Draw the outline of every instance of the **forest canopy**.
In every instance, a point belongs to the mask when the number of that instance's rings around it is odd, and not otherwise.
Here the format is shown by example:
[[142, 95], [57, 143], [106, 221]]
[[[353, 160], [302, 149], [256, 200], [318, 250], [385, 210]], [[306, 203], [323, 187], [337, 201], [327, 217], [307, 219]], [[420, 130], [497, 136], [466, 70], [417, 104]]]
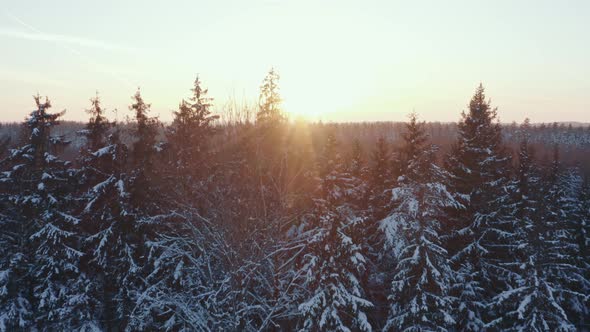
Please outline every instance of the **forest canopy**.
[[289, 120], [282, 107], [278, 72], [271, 70], [262, 82], [255, 112], [245, 111], [224, 122], [211, 110], [214, 101], [200, 77], [196, 78], [186, 98], [180, 101], [172, 123], [164, 124], [152, 114], [149, 99], [139, 90], [132, 96], [126, 123], [110, 121], [98, 94], [89, 101], [87, 124], [60, 124], [64, 112], [52, 112], [51, 100], [36, 94], [33, 109], [22, 124], [0, 126], [0, 331], [31, 330], [99, 331], [140, 330], [191, 331], [498, 331], [570, 331], [590, 329], [590, 260], [589, 256], [590, 208], [590, 128], [558, 124], [533, 124], [526, 118], [521, 124], [503, 125], [480, 83], [456, 124], [425, 123], [413, 112], [405, 123], [310, 123]]

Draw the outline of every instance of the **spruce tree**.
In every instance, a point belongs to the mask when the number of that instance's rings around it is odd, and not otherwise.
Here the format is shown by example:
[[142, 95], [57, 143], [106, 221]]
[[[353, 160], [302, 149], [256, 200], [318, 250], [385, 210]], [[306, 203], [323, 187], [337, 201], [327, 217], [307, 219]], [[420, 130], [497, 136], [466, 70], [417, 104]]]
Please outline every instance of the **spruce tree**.
[[51, 136], [51, 131], [65, 112], [49, 113], [50, 101], [37, 95], [35, 99], [37, 109], [30, 114], [23, 127], [29, 135], [25, 145], [12, 151], [4, 166], [10, 167], [10, 171], [2, 173], [1, 183], [7, 186], [4, 204], [8, 205], [8, 225], [3, 228], [6, 252], [3, 256], [3, 314], [1, 326], [5, 329], [32, 328], [35, 323], [39, 328], [62, 329], [90, 329], [96, 326], [86, 292], [87, 279], [79, 268], [82, 254], [77, 247], [79, 242], [78, 219], [71, 215], [73, 200], [70, 194], [74, 171], [69, 168], [70, 163], [61, 160], [52, 154], [56, 147], [67, 143], [60, 136]]
[[194, 94], [187, 100], [182, 100], [177, 111], [174, 112], [174, 119], [167, 135], [173, 154], [173, 160], [177, 173], [186, 178], [190, 179], [189, 175], [194, 175], [195, 170], [203, 172], [203, 168], [208, 161], [207, 155], [208, 151], [208, 141], [215, 130], [212, 123], [217, 120], [219, 116], [211, 114], [211, 109], [213, 99], [207, 96], [208, 90], [202, 87], [198, 75], [194, 82], [194, 86], [191, 90]]
[[127, 147], [119, 142], [117, 131], [108, 138], [107, 145], [91, 153], [84, 160], [82, 171], [87, 179], [84, 185], [89, 189], [82, 195], [83, 207], [80, 213], [81, 225], [88, 235], [83, 242], [83, 246], [87, 262], [85, 267], [93, 282], [92, 295], [100, 304], [96, 310], [96, 314], [103, 323], [101, 327], [107, 330], [124, 328], [126, 311], [122, 306], [122, 302], [128, 294], [125, 282], [129, 274], [136, 273], [139, 268], [137, 261], [136, 248], [137, 242], [136, 238], [133, 211], [130, 200], [129, 187], [129, 176], [126, 171], [128, 156]]
[[286, 117], [281, 108], [282, 99], [279, 93], [279, 88], [278, 84], [280, 77], [276, 70], [272, 67], [264, 79], [260, 88], [259, 107], [256, 117], [257, 126], [267, 129], [277, 127], [286, 121]]
[[309, 218], [308, 240], [300, 273], [305, 276], [303, 285], [308, 293], [299, 305], [302, 321], [302, 329], [306, 331], [349, 331], [353, 329], [370, 332], [371, 328], [367, 318], [367, 311], [373, 305], [366, 300], [359, 278], [365, 269], [366, 259], [361, 253], [361, 246], [353, 241], [355, 229], [362, 226], [363, 219], [355, 215], [354, 207], [348, 204], [349, 179], [337, 149], [337, 142], [333, 134], [329, 134], [324, 150], [322, 164], [320, 168], [321, 183], [319, 196], [315, 199], [315, 206]]
[[418, 123], [416, 112], [409, 115], [409, 122], [405, 131], [402, 135], [404, 142], [404, 144], [401, 149], [401, 162], [400, 173], [405, 174], [408, 170], [409, 163], [425, 150], [428, 138], [423, 128], [425, 123]]
[[384, 137], [380, 137], [377, 142], [376, 147], [372, 155], [372, 165], [370, 169], [369, 179], [370, 197], [370, 204], [372, 208], [373, 219], [378, 220], [382, 219], [385, 215], [387, 202], [389, 199], [388, 195], [384, 190], [389, 187], [395, 182], [394, 175], [392, 171], [391, 157], [388, 144]]
[[[131, 135], [135, 139], [132, 154], [120, 140], [118, 128], [105, 139], [105, 146], [89, 153], [83, 162], [84, 185], [87, 190], [82, 196], [84, 204], [80, 216], [83, 227], [89, 234], [84, 241], [88, 273], [93, 275], [93, 296], [101, 300], [101, 306], [98, 310], [105, 329], [126, 329], [133, 321], [133, 312], [139, 295], [146, 289], [145, 278], [148, 273], [148, 260], [149, 244], [165, 226], [167, 206], [163, 202], [163, 195], [155, 195], [158, 187], [155, 183], [154, 161], [156, 154], [156, 137], [159, 124], [157, 119], [149, 117], [149, 104], [146, 104], [138, 91], [133, 98], [134, 102], [130, 107], [136, 117]], [[96, 113], [89, 122], [96, 123]], [[92, 140], [88, 140], [88, 144], [92, 144]]]
[[556, 302], [564, 308], [570, 320], [581, 322], [588, 309], [587, 304], [587, 295], [590, 288], [590, 281], [587, 276], [586, 263], [583, 256], [583, 248], [580, 236], [584, 228], [583, 219], [579, 212], [579, 195], [582, 189], [583, 181], [575, 169], [564, 169], [559, 159], [559, 148], [555, 144], [554, 157], [551, 168], [544, 181], [546, 185], [544, 193], [543, 208], [543, 221], [545, 229], [544, 239], [546, 248], [545, 255], [545, 268], [548, 280], [555, 286]]
[[392, 208], [386, 218], [380, 223], [386, 239], [385, 250], [391, 250], [396, 262], [391, 284], [390, 303], [390, 310], [384, 330], [398, 331], [447, 330], [454, 326], [455, 320], [452, 315], [452, 307], [453, 299], [450, 292], [452, 287], [453, 273], [449, 264], [449, 256], [440, 237], [446, 208], [460, 206], [447, 189], [445, 183], [448, 179], [446, 172], [434, 164], [434, 147], [426, 147], [427, 137], [422, 124], [417, 122], [416, 114], [412, 114], [404, 138], [404, 144], [402, 150], [406, 152], [406, 173], [399, 178], [397, 186], [392, 189]]
[[[11, 140], [12, 139], [8, 136], [4, 137], [1, 137], [0, 140], [0, 161], [5, 156], [8, 151], [8, 148]], [[0, 127], [1, 129], [1, 125]]]
[[157, 118], [149, 116], [150, 109], [151, 105], [144, 102], [139, 89], [131, 99], [135, 102], [128, 107], [134, 114], [134, 135], [135, 141], [133, 145], [133, 162], [139, 167], [141, 171], [149, 172], [153, 170], [153, 165], [155, 153], [156, 139], [158, 133], [158, 129], [161, 125]]
[[502, 262], [509, 257], [505, 244], [510, 241], [512, 223], [505, 210], [509, 198], [506, 189], [508, 181], [510, 157], [506, 154], [502, 140], [500, 124], [496, 122], [497, 112], [486, 99], [483, 86], [480, 84], [470, 102], [468, 112], [463, 112], [462, 119], [458, 125], [458, 139], [446, 161], [447, 168], [451, 175], [451, 190], [465, 208], [453, 209], [448, 222], [454, 229], [454, 235], [449, 242], [457, 278], [456, 289], [460, 304], [456, 307], [459, 329], [467, 331], [480, 331], [489, 319], [494, 319], [495, 313], [488, 311], [488, 304], [498, 291], [507, 287], [507, 281], [503, 273]]
[[363, 175], [364, 169], [364, 164], [362, 147], [358, 138], [355, 138], [353, 141], [351, 154], [350, 158], [349, 171], [353, 176], [359, 178]]
[[[578, 263], [584, 274], [585, 280], [590, 280], [590, 183], [586, 180], [581, 189], [579, 197], [578, 212], [580, 217], [579, 228], [576, 238], [580, 250], [580, 254], [578, 258]], [[590, 299], [587, 298], [585, 302], [580, 305], [580, 310], [577, 311], [577, 315], [576, 323], [579, 329], [588, 328], [590, 325], [590, 320], [587, 318], [590, 317]], [[584, 293], [589, 294], [590, 290], [586, 289]]]
[[221, 235], [212, 223], [197, 212], [186, 208], [177, 212], [174, 212], [162, 217], [170, 228], [159, 234], [148, 243], [149, 252], [148, 259], [149, 274], [145, 278], [146, 285], [137, 296], [135, 305], [131, 314], [130, 329], [135, 330], [222, 330], [230, 328], [235, 318], [228, 306], [233, 304], [226, 301], [227, 292], [223, 290], [223, 284], [226, 274], [218, 260], [223, 254], [224, 245]]
[[106, 145], [107, 133], [108, 131], [114, 124], [108, 121], [104, 113], [105, 112], [101, 104], [100, 97], [99, 99], [98, 92], [95, 97], [90, 99], [91, 107], [85, 111], [90, 115], [90, 117], [84, 129], [80, 133], [85, 137], [86, 141], [85, 147], [87, 152], [94, 152]]
[[516, 236], [511, 238], [511, 250], [512, 262], [507, 262], [503, 265], [517, 276], [513, 279], [511, 287], [495, 297], [493, 303], [494, 307], [501, 315], [488, 325], [491, 328], [514, 331], [571, 331], [575, 330], [558, 299], [560, 285], [554, 283], [550, 280], [548, 272], [550, 266], [546, 260], [547, 252], [546, 239], [544, 234], [546, 229], [542, 217], [542, 202], [541, 177], [534, 160], [534, 150], [529, 146], [530, 124], [527, 118], [520, 128], [520, 135], [521, 139], [517, 171], [517, 176], [511, 187], [513, 198], [512, 209], [512, 215], [515, 225]]

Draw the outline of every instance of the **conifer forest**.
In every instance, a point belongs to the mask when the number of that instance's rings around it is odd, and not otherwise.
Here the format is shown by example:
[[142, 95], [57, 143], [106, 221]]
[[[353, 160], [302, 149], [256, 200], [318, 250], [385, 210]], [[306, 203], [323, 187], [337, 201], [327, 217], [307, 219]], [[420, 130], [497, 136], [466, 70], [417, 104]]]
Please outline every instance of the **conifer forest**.
[[229, 118], [213, 112], [214, 100], [199, 76], [180, 102], [172, 123], [163, 123], [152, 114], [148, 96], [137, 90], [123, 114], [129, 118], [114, 122], [96, 94], [87, 105], [87, 123], [62, 122], [63, 111], [53, 110], [50, 98], [36, 94], [23, 124], [0, 124], [0, 331], [477, 331], [590, 331], [590, 127], [586, 124], [539, 124], [525, 119], [519, 124], [503, 124], [482, 84], [464, 93], [473, 95], [457, 113], [458, 123], [425, 123], [413, 112], [405, 123], [321, 123], [289, 119], [283, 111], [278, 74], [272, 69], [260, 85], [260, 98], [255, 107]]

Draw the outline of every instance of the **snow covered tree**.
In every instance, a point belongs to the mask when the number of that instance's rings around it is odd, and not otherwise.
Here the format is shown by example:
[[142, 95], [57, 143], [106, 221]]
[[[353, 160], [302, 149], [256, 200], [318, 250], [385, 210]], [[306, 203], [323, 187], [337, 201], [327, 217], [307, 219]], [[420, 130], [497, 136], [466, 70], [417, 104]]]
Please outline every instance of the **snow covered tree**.
[[362, 147], [358, 138], [356, 138], [353, 142], [349, 166], [349, 172], [355, 177], [359, 178], [363, 175], [364, 169], [364, 164]]
[[495, 310], [502, 314], [487, 325], [490, 328], [514, 331], [571, 331], [575, 330], [558, 299], [559, 284], [554, 283], [547, 277], [550, 266], [546, 260], [547, 249], [546, 240], [544, 233], [546, 228], [541, 217], [542, 194], [540, 173], [534, 162], [534, 152], [529, 144], [530, 124], [527, 118], [521, 127], [521, 138], [517, 176], [512, 186], [513, 196], [513, 212], [512, 216], [516, 225], [515, 230], [516, 236], [511, 236], [511, 252], [513, 260], [503, 265], [516, 274], [511, 287], [495, 297], [493, 303]]
[[[580, 217], [578, 225], [578, 229], [576, 236], [580, 252], [577, 262], [579, 267], [583, 272], [585, 280], [590, 280], [590, 183], [586, 180], [581, 189], [579, 197], [578, 208], [578, 212]], [[590, 298], [586, 297], [586, 301], [580, 304], [580, 310], [576, 310], [578, 316], [574, 318], [579, 330], [580, 329], [587, 328], [590, 324], [589, 316], [590, 318]], [[584, 293], [589, 294], [590, 290], [586, 289]]]
[[34, 322], [40, 327], [60, 330], [69, 329], [91, 329], [95, 327], [87, 301], [85, 276], [80, 273], [79, 267], [82, 254], [78, 249], [77, 219], [71, 215], [72, 198], [68, 194], [71, 190], [73, 170], [68, 169], [70, 163], [59, 160], [52, 153], [58, 145], [68, 144], [61, 137], [51, 136], [51, 130], [59, 121], [64, 112], [49, 113], [50, 101], [37, 95], [35, 99], [37, 109], [32, 112], [25, 123], [24, 128], [29, 134], [26, 145], [12, 151], [5, 163], [11, 167], [9, 172], [4, 172], [0, 181], [4, 185], [9, 186], [6, 193], [10, 225], [2, 230], [7, 232], [6, 260], [2, 262], [3, 270], [3, 314], [0, 325], [3, 329], [32, 328]]
[[[129, 273], [137, 270], [133, 261], [133, 245], [124, 240], [125, 236], [121, 231], [133, 232], [130, 219], [130, 215], [132, 210], [127, 187], [129, 177], [127, 173], [129, 154], [127, 147], [119, 141], [120, 129], [106, 119], [98, 96], [91, 100], [91, 108], [87, 111], [90, 116], [84, 130], [79, 132], [86, 138], [80, 160], [81, 168], [77, 175], [80, 189], [76, 192], [80, 202], [76, 215], [79, 220], [79, 226], [83, 237], [80, 243], [84, 255], [81, 270], [89, 277], [87, 295], [92, 303], [93, 313], [99, 323], [97, 328], [109, 330], [123, 327], [124, 315], [118, 310], [121, 297], [118, 293], [121, 282]], [[114, 131], [109, 133], [114, 126]]]
[[390, 198], [385, 190], [391, 187], [394, 181], [393, 177], [391, 157], [388, 144], [384, 137], [380, 137], [377, 142], [376, 147], [372, 155], [372, 165], [370, 169], [369, 180], [370, 195], [369, 199], [374, 221], [381, 220], [387, 211], [386, 206]]
[[392, 189], [392, 209], [387, 217], [381, 221], [381, 228], [386, 238], [385, 249], [393, 252], [396, 263], [391, 284], [390, 303], [390, 311], [384, 330], [399, 331], [446, 331], [454, 326], [455, 321], [452, 315], [452, 298], [450, 292], [452, 286], [453, 272], [449, 264], [449, 257], [440, 236], [446, 208], [460, 206], [444, 185], [448, 179], [446, 172], [434, 164], [434, 147], [426, 147], [427, 137], [422, 124], [417, 122], [416, 114], [412, 114], [405, 134], [402, 150], [406, 152], [406, 172], [398, 180], [397, 186]]
[[[90, 151], [83, 160], [81, 175], [86, 192], [82, 196], [83, 206], [79, 214], [80, 222], [87, 235], [83, 242], [86, 263], [85, 268], [92, 280], [92, 297], [101, 301], [97, 311], [104, 329], [125, 329], [128, 325], [139, 294], [143, 292], [146, 286], [148, 242], [156, 237], [156, 234], [164, 228], [163, 224], [167, 217], [167, 205], [161, 204], [166, 194], [160, 190], [160, 195], [154, 195], [158, 188], [153, 182], [156, 135], [159, 123], [157, 119], [148, 117], [149, 105], [145, 103], [138, 91], [134, 98], [135, 103], [129, 108], [135, 113], [135, 126], [131, 133], [135, 140], [132, 160], [126, 146], [120, 142], [118, 128], [104, 140], [105, 144], [95, 151]], [[134, 161], [134, 168], [129, 167], [129, 161]], [[90, 123], [96, 122], [95, 115], [90, 119]], [[88, 140], [87, 144], [92, 144], [93, 140]]]
[[151, 105], [146, 103], [138, 90], [132, 98], [134, 102], [129, 108], [134, 114], [134, 127], [135, 125], [134, 134], [136, 140], [133, 145], [133, 160], [135, 164], [141, 166], [141, 170], [149, 172], [153, 169], [153, 164], [155, 152], [156, 138], [158, 134], [158, 129], [161, 125], [158, 119], [154, 117], [150, 117], [149, 113]]
[[454, 235], [448, 243], [452, 244], [448, 248], [453, 256], [454, 268], [457, 273], [457, 290], [459, 299], [457, 308], [458, 328], [465, 331], [479, 331], [494, 314], [487, 309], [488, 303], [497, 291], [507, 287], [502, 270], [501, 264], [509, 255], [505, 244], [510, 241], [512, 222], [507, 216], [505, 209], [509, 199], [507, 187], [510, 171], [510, 157], [506, 154], [502, 141], [500, 124], [496, 122], [497, 112], [486, 99], [483, 86], [480, 84], [469, 104], [469, 111], [462, 114], [462, 119], [458, 125], [458, 140], [447, 159], [446, 165], [451, 175], [450, 189], [465, 208], [451, 209], [449, 224], [454, 228]]
[[91, 153], [89, 157], [85, 159], [82, 172], [86, 172], [86, 177], [90, 180], [85, 184], [89, 189], [82, 196], [84, 207], [80, 213], [81, 225], [88, 235], [83, 242], [84, 251], [87, 255], [85, 268], [93, 282], [92, 295], [100, 303], [96, 314], [104, 324], [101, 328], [108, 329], [123, 328], [126, 312], [121, 306], [124, 299], [128, 296], [128, 286], [125, 282], [130, 274], [138, 273], [139, 267], [137, 260], [136, 247], [139, 241], [136, 237], [136, 227], [128, 190], [129, 178], [125, 170], [128, 159], [127, 147], [120, 143], [116, 133], [107, 141], [107, 145]]
[[580, 237], [584, 230], [583, 218], [580, 214], [579, 203], [579, 196], [582, 189], [583, 180], [574, 169], [564, 170], [559, 159], [559, 149], [555, 146], [554, 158], [550, 171], [545, 180], [546, 186], [544, 193], [543, 208], [543, 222], [545, 229], [544, 239], [545, 253], [544, 263], [548, 281], [554, 285], [556, 302], [564, 308], [571, 321], [582, 321], [588, 310], [588, 291], [590, 287], [590, 281], [587, 276], [586, 261], [584, 262], [582, 241]]
[[406, 131], [402, 135], [404, 142], [404, 144], [401, 149], [401, 160], [400, 171], [403, 175], [408, 171], [409, 163], [425, 150], [428, 139], [424, 129], [424, 123], [418, 122], [416, 113], [411, 113], [409, 116], [409, 120]]
[[193, 94], [188, 101], [183, 99], [179, 106], [179, 110], [174, 112], [175, 117], [167, 135], [174, 155], [173, 160], [178, 173], [184, 176], [189, 175], [203, 168], [203, 163], [207, 162], [207, 158], [208, 141], [214, 132], [213, 123], [219, 116], [211, 114], [212, 98], [206, 96], [208, 91], [202, 87], [198, 75], [194, 82], [194, 86], [192, 90]]
[[0, 140], [0, 158], [3, 158], [8, 151], [8, 147], [11, 140], [11, 138], [9, 137], [1, 137]]
[[222, 249], [226, 247], [221, 234], [210, 221], [202, 216], [195, 210], [185, 208], [179, 212], [173, 212], [164, 217], [170, 228], [167, 232], [159, 234], [155, 239], [148, 242], [150, 270], [146, 278], [147, 285], [137, 297], [136, 303], [131, 315], [130, 328], [136, 330], [172, 330], [176, 331], [209, 330], [227, 330], [235, 326], [235, 318], [230, 309], [233, 304], [227, 302], [228, 292], [224, 288], [224, 281], [228, 279], [221, 263], [224, 259]]
[[368, 170], [365, 166], [363, 152], [359, 139], [354, 139], [352, 145], [352, 151], [346, 166], [346, 172], [350, 175], [350, 179], [353, 190], [350, 193], [351, 202], [356, 206], [357, 210], [362, 211], [366, 214], [368, 213], [369, 203], [368, 199], [370, 194], [369, 190], [369, 186], [367, 182], [368, 174]]
[[305, 279], [303, 285], [309, 293], [299, 306], [303, 322], [302, 329], [308, 331], [349, 331], [353, 329], [364, 331], [372, 330], [365, 313], [373, 306], [370, 302], [364, 299], [364, 293], [359, 281], [359, 276], [365, 269], [365, 259], [358, 244], [352, 240], [356, 228], [361, 226], [363, 219], [355, 215], [354, 208], [347, 203], [349, 190], [349, 176], [345, 172], [344, 165], [336, 148], [337, 144], [335, 137], [330, 133], [325, 148], [320, 172], [321, 180], [320, 193], [310, 217], [309, 236], [301, 269]]
[[[1, 192], [0, 212], [0, 331], [24, 330], [33, 326], [34, 315], [31, 290], [32, 284], [30, 273], [32, 262], [32, 253], [27, 245], [28, 237], [31, 233], [31, 225], [23, 222], [17, 210], [10, 203], [8, 193]], [[0, 180], [0, 185], [4, 190], [7, 179], [3, 176]]]
[[105, 112], [101, 105], [100, 99], [97, 92], [95, 97], [90, 100], [91, 104], [91, 108], [85, 111], [91, 116], [81, 133], [86, 139], [85, 147], [87, 152], [94, 152], [105, 146], [107, 137], [107, 131], [115, 124], [109, 122], [104, 113]]

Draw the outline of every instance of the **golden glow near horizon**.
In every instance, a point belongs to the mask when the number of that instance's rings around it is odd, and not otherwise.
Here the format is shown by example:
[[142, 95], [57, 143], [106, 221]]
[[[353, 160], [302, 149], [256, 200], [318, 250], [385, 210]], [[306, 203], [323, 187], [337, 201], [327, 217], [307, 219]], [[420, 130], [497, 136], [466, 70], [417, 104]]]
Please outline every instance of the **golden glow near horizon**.
[[589, 121], [590, 105], [586, 95], [590, 88], [590, 46], [583, 42], [590, 27], [590, 1], [497, 1], [490, 3], [467, 1], [309, 1], [267, 0], [206, 2], [202, 1], [179, 1], [172, 4], [156, 1], [119, 1], [81, 2], [59, 0], [54, 2], [26, 1], [4, 4], [0, 10], [0, 121], [21, 121], [33, 106], [31, 95], [38, 92], [51, 98], [56, 109], [67, 109], [66, 119], [85, 121], [89, 98], [99, 91], [105, 107], [118, 110], [119, 121], [129, 114], [127, 107], [136, 88], [140, 86], [144, 97], [163, 121], [170, 121], [180, 99], [188, 96], [194, 77], [198, 73], [219, 110], [230, 100], [255, 104], [262, 79], [272, 66], [281, 74], [280, 86], [285, 110], [293, 117], [327, 121], [361, 121], [406, 120], [405, 115], [414, 109], [424, 119], [432, 121], [456, 121], [479, 82], [483, 82], [503, 121], [520, 121], [528, 116], [533, 121]]

